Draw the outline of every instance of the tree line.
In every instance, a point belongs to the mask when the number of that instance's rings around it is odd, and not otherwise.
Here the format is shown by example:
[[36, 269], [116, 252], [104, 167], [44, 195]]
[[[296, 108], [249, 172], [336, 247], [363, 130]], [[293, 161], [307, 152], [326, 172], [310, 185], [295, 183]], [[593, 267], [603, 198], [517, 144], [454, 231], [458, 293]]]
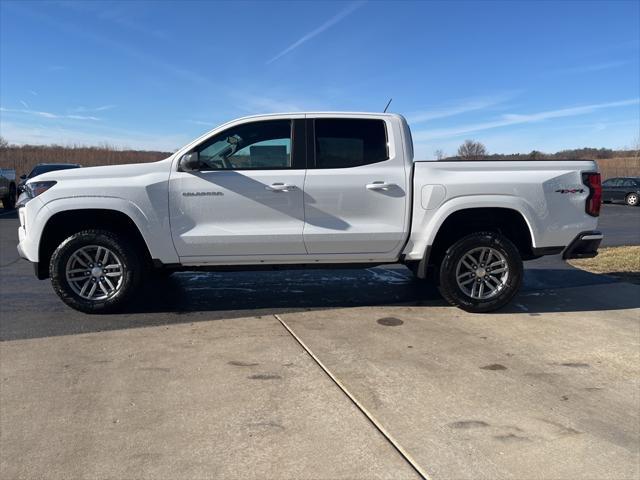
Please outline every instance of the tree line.
[[463, 142], [458, 149], [456, 155], [452, 156], [448, 156], [441, 150], [437, 150], [433, 153], [437, 160], [544, 160], [562, 159], [571, 160], [581, 159], [596, 160], [600, 160], [618, 158], [640, 158], [640, 148], [629, 150], [616, 150], [605, 148], [584, 148], [563, 150], [555, 153], [547, 153], [536, 150], [526, 153], [504, 154], [490, 154], [484, 144], [478, 141], [468, 139]]

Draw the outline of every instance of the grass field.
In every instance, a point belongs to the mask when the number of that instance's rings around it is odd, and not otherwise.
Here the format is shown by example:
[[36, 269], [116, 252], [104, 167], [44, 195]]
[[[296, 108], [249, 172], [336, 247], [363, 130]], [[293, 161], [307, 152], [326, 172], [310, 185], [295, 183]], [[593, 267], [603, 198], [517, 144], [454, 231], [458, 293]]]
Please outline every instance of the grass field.
[[619, 157], [608, 159], [597, 160], [598, 165], [603, 179], [615, 177], [633, 176], [640, 177], [640, 156], [634, 157]]
[[631, 283], [640, 284], [640, 246], [623, 246], [617, 247], [601, 248], [597, 257], [589, 259], [577, 259], [568, 261], [570, 264], [576, 267], [590, 272], [609, 275]]

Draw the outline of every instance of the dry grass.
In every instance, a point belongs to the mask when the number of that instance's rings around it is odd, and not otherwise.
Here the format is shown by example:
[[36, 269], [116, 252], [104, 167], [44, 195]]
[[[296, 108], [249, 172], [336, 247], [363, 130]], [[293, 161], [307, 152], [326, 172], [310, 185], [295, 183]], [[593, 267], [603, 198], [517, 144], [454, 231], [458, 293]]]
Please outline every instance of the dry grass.
[[603, 159], [597, 160], [598, 166], [603, 180], [614, 177], [622, 177], [631, 176], [640, 177], [640, 156], [636, 155], [635, 157], [618, 157], [607, 159]]
[[78, 146], [72, 147], [50, 146], [18, 146], [14, 145], [0, 149], [0, 168], [15, 169], [17, 178], [23, 174], [27, 174], [37, 163], [78, 163], [85, 167], [131, 163], [152, 162], [166, 158], [172, 154], [167, 152], [122, 150], [105, 145], [101, 147], [90, 147]]
[[605, 274], [633, 283], [640, 284], [640, 246], [625, 246], [617, 247], [601, 248], [597, 257], [589, 259], [578, 259], [570, 260], [569, 263], [578, 268], [594, 273]]

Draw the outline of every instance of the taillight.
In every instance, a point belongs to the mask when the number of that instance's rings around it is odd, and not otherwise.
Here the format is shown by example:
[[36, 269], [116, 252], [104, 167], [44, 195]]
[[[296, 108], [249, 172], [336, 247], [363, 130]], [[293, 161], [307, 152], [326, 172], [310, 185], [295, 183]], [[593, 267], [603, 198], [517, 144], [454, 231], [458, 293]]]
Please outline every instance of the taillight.
[[582, 179], [584, 184], [589, 187], [589, 196], [587, 197], [585, 209], [586, 213], [595, 217], [599, 216], [602, 199], [601, 175], [598, 173], [591, 172], [587, 173], [582, 173]]

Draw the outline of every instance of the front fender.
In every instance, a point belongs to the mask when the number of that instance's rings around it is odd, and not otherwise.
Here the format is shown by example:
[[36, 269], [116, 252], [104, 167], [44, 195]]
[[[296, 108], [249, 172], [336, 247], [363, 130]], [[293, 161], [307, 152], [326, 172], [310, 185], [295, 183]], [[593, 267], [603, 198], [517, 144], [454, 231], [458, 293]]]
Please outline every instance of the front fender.
[[94, 209], [117, 211], [129, 217], [137, 227], [148, 248], [152, 258], [160, 260], [164, 263], [177, 263], [178, 259], [171, 237], [168, 215], [164, 212], [148, 208], [144, 209], [130, 200], [111, 196], [75, 196], [53, 199], [44, 204], [39, 210], [28, 228], [28, 236], [33, 236], [37, 241], [32, 242], [36, 258], [32, 259], [33, 253], [29, 256], [31, 261], [38, 261], [37, 255], [42, 233], [47, 223], [54, 215], [64, 212]]

